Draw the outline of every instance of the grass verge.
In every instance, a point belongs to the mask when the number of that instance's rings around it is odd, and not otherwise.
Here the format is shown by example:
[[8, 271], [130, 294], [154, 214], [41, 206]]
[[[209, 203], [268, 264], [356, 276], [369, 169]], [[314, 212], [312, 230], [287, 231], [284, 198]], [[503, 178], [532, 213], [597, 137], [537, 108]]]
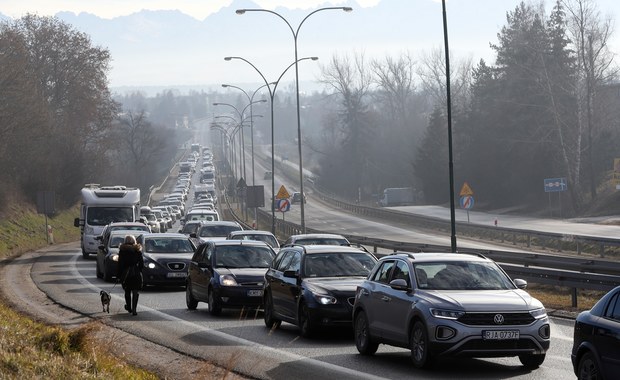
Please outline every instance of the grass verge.
[[[70, 331], [57, 327], [37, 322], [11, 309], [4, 300], [0, 299], [0, 379], [48, 378], [55, 379], [159, 379], [156, 375], [125, 363], [95, 344], [94, 336], [100, 325], [95, 321]], [[47, 245], [45, 216], [36, 214], [35, 210], [27, 207], [12, 205], [0, 219], [0, 259], [11, 257]], [[51, 226], [55, 243], [67, 242], [79, 240], [79, 229], [73, 226], [73, 219], [80, 213], [76, 207], [47, 219]]]

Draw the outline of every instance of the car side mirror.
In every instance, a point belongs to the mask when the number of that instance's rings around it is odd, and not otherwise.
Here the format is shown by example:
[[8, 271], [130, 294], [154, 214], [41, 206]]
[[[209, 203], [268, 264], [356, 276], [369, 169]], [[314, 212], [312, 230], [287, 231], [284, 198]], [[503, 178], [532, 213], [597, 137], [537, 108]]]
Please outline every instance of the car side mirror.
[[190, 236], [192, 238], [197, 238], [197, 234], [195, 233], [190, 233], [189, 237]]
[[513, 281], [517, 287], [517, 288], [522, 289], [526, 289], [527, 287], [527, 281], [522, 279], [514, 279]]
[[393, 279], [389, 284], [390, 287], [395, 290], [405, 291], [409, 291], [409, 287], [405, 279]]
[[74, 221], [74, 227], [80, 227], [80, 220], [79, 218], [75, 218]]
[[103, 246], [105, 245], [99, 245], [98, 248], [99, 250], [103, 251], [105, 247]]

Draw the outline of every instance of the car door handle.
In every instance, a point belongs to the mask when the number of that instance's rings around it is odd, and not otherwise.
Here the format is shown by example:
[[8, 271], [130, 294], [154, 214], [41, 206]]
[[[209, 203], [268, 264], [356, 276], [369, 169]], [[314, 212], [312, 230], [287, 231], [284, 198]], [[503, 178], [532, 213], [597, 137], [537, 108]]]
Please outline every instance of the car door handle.
[[387, 302], [391, 301], [391, 298], [387, 296], [383, 296], [381, 299], [382, 301]]

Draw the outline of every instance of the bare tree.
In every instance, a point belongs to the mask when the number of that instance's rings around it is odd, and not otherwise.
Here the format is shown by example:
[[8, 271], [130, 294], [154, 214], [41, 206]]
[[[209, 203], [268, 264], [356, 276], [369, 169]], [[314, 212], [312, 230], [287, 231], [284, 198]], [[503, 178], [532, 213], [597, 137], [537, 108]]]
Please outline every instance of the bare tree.
[[595, 121], [598, 117], [594, 113], [594, 105], [598, 90], [616, 76], [618, 72], [613, 66], [613, 54], [609, 51], [608, 43], [613, 31], [613, 22], [609, 17], [603, 18], [597, 8], [595, 1], [591, 0], [561, 0], [568, 13], [568, 30], [578, 58], [577, 79], [575, 86], [575, 93], [578, 99], [578, 120], [581, 130], [585, 131], [585, 148], [588, 171], [588, 180], [591, 198], [595, 198], [597, 193], [594, 163], [593, 135], [596, 129]]
[[[320, 82], [332, 89], [339, 98], [342, 136], [340, 151], [335, 152], [339, 157], [330, 157], [331, 167], [335, 176], [334, 181], [340, 182], [341, 189], [352, 195], [356, 195], [361, 188], [363, 181], [362, 175], [365, 165], [363, 152], [373, 139], [374, 129], [368, 118], [368, 111], [366, 103], [373, 80], [365, 65], [364, 54], [357, 54], [352, 60], [347, 57], [340, 58], [336, 56], [333, 57], [329, 66], [322, 66]], [[322, 167], [326, 169], [327, 164]]]
[[[443, 49], [437, 48], [423, 55], [420, 62], [417, 73], [422, 84], [423, 89], [432, 96], [435, 105], [446, 105], [446, 69]], [[466, 107], [469, 102], [469, 89], [471, 85], [473, 64], [471, 57], [466, 59], [456, 60], [450, 56], [450, 62], [456, 62], [451, 67], [451, 92], [452, 98], [456, 103], [462, 107]]]

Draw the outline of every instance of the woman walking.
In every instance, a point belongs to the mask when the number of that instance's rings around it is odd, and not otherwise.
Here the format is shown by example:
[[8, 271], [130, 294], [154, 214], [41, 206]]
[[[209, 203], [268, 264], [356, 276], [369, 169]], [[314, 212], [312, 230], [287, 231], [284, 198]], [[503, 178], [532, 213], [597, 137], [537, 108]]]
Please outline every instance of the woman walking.
[[133, 315], [137, 315], [137, 306], [139, 295], [139, 290], [141, 290], [143, 283], [142, 271], [144, 264], [141, 245], [137, 243], [134, 235], [126, 235], [124, 243], [119, 246], [119, 253], [118, 266], [120, 277], [125, 294], [125, 309]]

